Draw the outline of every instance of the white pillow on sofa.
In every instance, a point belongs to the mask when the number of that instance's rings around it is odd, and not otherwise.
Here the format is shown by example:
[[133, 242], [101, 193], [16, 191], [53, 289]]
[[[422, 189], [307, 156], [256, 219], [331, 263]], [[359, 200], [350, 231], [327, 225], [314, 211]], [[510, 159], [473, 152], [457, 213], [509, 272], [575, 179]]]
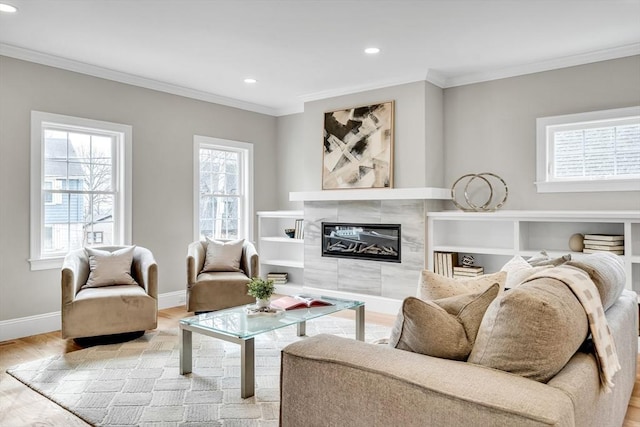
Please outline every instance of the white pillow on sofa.
[[534, 267], [527, 262], [523, 257], [516, 255], [503, 266], [500, 271], [506, 272], [507, 274], [505, 286], [507, 288], [513, 288], [519, 285], [530, 276], [542, 270], [553, 267], [553, 265], [547, 265]]
[[138, 285], [131, 275], [131, 268], [135, 246], [130, 246], [112, 252], [93, 248], [84, 248], [89, 260], [90, 274], [86, 283], [81, 287], [86, 288], [91, 288], [118, 285]]

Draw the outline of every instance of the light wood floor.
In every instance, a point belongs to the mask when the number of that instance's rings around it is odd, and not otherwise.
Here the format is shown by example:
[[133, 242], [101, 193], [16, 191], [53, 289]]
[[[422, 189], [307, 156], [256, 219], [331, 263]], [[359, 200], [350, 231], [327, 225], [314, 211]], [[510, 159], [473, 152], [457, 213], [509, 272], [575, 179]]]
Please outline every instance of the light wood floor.
[[[67, 353], [83, 349], [72, 340], [62, 340], [59, 331], [4, 342], [0, 342], [0, 427], [20, 427], [24, 426], [39, 427], [55, 426], [62, 427], [89, 426], [85, 422], [29, 388], [7, 374], [6, 369], [14, 365], [54, 355]], [[640, 427], [640, 369], [628, 408], [623, 427]], [[159, 311], [158, 329], [168, 329], [177, 327], [178, 320], [193, 314], [188, 312], [182, 307], [175, 307]], [[395, 316], [367, 312], [366, 317], [367, 322], [391, 326]], [[335, 314], [340, 317], [353, 318], [353, 312], [348, 311]]]

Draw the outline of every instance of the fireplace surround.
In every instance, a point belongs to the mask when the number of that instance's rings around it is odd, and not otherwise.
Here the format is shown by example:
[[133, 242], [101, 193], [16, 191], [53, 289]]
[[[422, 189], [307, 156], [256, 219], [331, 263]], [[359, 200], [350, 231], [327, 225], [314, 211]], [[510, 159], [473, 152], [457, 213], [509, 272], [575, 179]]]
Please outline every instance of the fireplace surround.
[[401, 263], [401, 224], [340, 223], [336, 222], [322, 222], [322, 256], [388, 262]]

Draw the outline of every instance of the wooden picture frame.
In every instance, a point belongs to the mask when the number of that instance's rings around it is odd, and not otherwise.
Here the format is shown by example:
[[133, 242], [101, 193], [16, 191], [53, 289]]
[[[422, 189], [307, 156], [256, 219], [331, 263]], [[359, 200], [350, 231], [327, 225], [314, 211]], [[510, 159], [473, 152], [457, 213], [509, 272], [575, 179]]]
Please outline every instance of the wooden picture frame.
[[380, 103], [326, 112], [324, 116], [324, 136], [322, 189], [326, 190], [352, 188], [393, 188], [394, 117], [394, 100]]

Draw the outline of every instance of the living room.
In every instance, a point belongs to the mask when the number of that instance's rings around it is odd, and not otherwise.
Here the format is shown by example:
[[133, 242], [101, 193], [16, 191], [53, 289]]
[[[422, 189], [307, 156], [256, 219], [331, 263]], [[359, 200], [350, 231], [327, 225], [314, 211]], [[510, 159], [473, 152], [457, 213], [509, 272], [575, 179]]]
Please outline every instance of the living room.
[[[159, 82], [132, 72], [93, 65], [94, 51], [73, 59], [56, 56], [11, 39], [9, 20], [44, 5], [40, 2], [15, 1], [17, 16], [0, 16], [0, 256], [0, 342], [60, 330], [60, 268], [38, 269], [33, 267], [31, 219], [32, 111], [124, 124], [132, 127], [130, 239], [126, 243], [151, 249], [159, 267], [158, 305], [161, 310], [185, 304], [187, 246], [194, 240], [194, 137], [199, 136], [248, 143], [253, 146], [253, 193], [249, 240], [257, 239], [257, 211], [303, 210], [306, 202], [289, 200], [292, 192], [322, 191], [322, 141], [323, 117], [326, 112], [392, 100], [394, 104], [393, 189], [428, 188], [448, 189], [463, 174], [490, 172], [502, 177], [509, 187], [508, 199], [501, 209], [512, 211], [640, 211], [640, 191], [544, 192], [537, 191], [536, 122], [538, 118], [638, 106], [640, 102], [640, 37], [632, 19], [617, 31], [625, 36], [606, 47], [596, 39], [617, 30], [615, 25], [590, 36], [576, 35], [592, 41], [564, 54], [524, 58], [489, 72], [477, 73], [474, 79], [447, 84], [437, 72], [424, 69], [424, 77], [365, 84], [345, 89], [339, 85], [327, 88], [321, 95], [298, 97], [298, 108], [288, 109], [186, 89], [186, 85], [169, 81]], [[629, 2], [594, 2], [619, 17], [638, 16], [639, 1]], [[179, 68], [171, 57], [176, 51], [135, 60], [155, 62], [157, 67]], [[427, 211], [457, 210], [450, 200], [430, 200]], [[633, 290], [640, 290], [638, 263], [633, 268]], [[537, 11], [541, 13], [555, 7], [548, 4]], [[402, 302], [396, 298], [394, 311]]]

